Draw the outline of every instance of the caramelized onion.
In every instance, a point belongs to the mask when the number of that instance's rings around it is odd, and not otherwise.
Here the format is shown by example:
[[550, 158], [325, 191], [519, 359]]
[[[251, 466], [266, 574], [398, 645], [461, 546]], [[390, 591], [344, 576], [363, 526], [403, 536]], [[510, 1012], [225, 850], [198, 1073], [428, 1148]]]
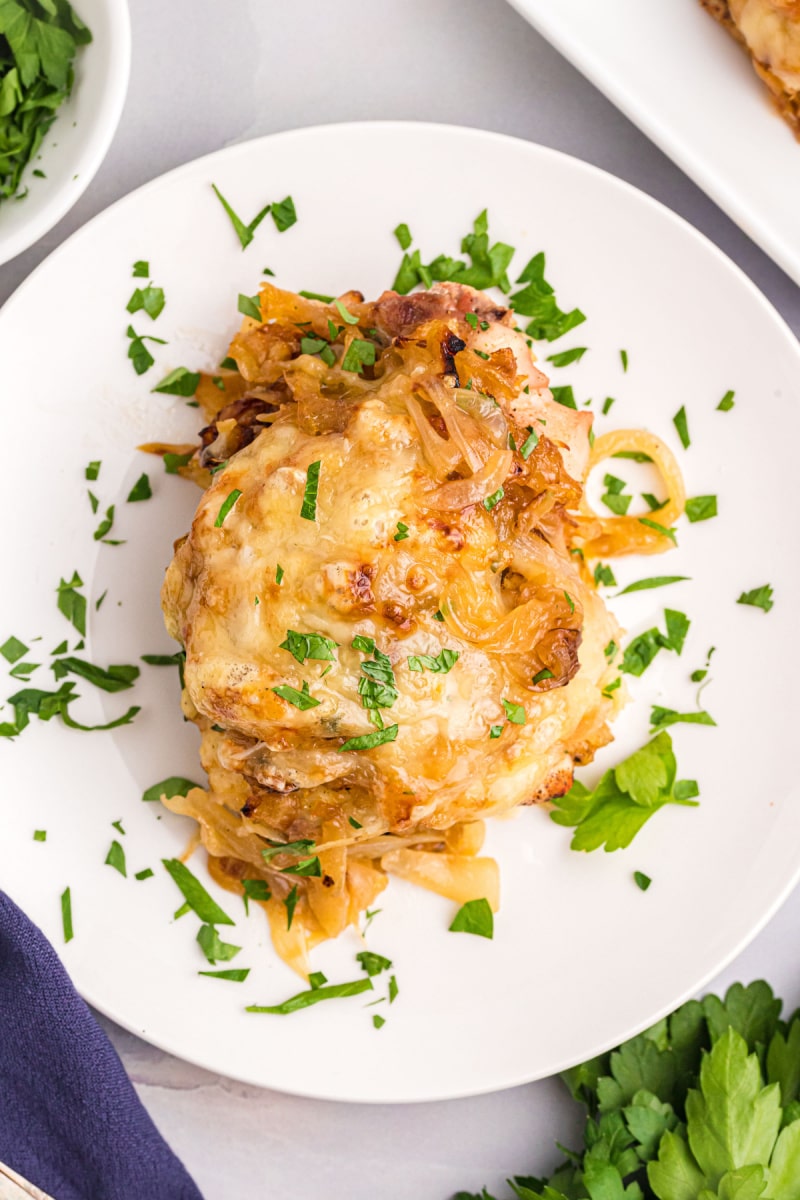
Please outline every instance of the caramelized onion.
[[431, 506], [446, 511], [459, 511], [471, 505], [480, 504], [499, 490], [505, 481], [511, 469], [513, 458], [512, 452], [506, 449], [493, 452], [483, 467], [467, 479], [453, 481], [445, 484], [432, 493], [429, 502]]

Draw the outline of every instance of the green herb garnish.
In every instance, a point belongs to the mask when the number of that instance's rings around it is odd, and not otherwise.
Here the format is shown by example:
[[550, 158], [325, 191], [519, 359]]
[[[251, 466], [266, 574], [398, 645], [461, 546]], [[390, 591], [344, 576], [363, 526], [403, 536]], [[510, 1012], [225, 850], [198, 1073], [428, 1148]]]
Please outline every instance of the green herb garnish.
[[400, 246], [403, 251], [407, 250], [412, 241], [412, 236], [407, 224], [402, 223], [397, 226], [393, 232]]
[[68, 886], [61, 895], [61, 904], [62, 922], [64, 942], [67, 943], [73, 939], [74, 934], [71, 901], [71, 890]]
[[182, 366], [176, 368], [163, 378], [159, 384], [153, 388], [153, 392], [180, 396], [186, 398], [194, 395], [200, 382], [200, 373], [191, 371]]
[[695, 724], [710, 726], [716, 726], [716, 722], [708, 712], [702, 710], [686, 713], [681, 713], [674, 710], [654, 705], [651, 710], [650, 722], [651, 726], [651, 732], [659, 729], [663, 729], [678, 723]]
[[659, 534], [668, 538], [677, 546], [676, 530], [673, 528], [668, 528], [656, 522], [649, 518], [643, 517], [639, 517], [638, 522], [643, 525], [652, 529]]
[[437, 656], [427, 655], [419, 655], [409, 656], [407, 660], [409, 669], [416, 672], [427, 670], [436, 673], [448, 673], [455, 664], [459, 657], [459, 652], [444, 647]]
[[635, 582], [628, 585], [620, 591], [617, 595], [618, 596], [669, 585], [678, 582], [687, 580], [691, 577], [679, 576], [662, 576], [658, 577], [648, 577]]
[[128, 356], [137, 375], [142, 375], [154, 364], [155, 360], [145, 345], [145, 340], [153, 343], [163, 345], [168, 343], [163, 339], [148, 335], [137, 335], [132, 325], [128, 325], [126, 335], [130, 340], [128, 351]]
[[147, 802], [161, 801], [162, 796], [169, 799], [177, 795], [186, 796], [190, 790], [200, 786], [193, 781], [182, 777], [172, 776], [152, 785], [143, 792], [142, 801]]
[[78, 592], [78, 588], [83, 587], [83, 583], [78, 573], [74, 572], [71, 580], [67, 582], [62, 577], [57, 588], [58, 597], [57, 604], [60, 611], [82, 636], [86, 636], [86, 598]]
[[12, 634], [0, 648], [0, 654], [10, 663], [15, 663], [27, 653], [29, 648]]
[[240, 293], [238, 296], [238, 311], [243, 315], [251, 318], [261, 324], [263, 319], [261, 310], [260, 299], [259, 295], [249, 296]]
[[324, 1001], [356, 995], [373, 989], [372, 980], [368, 977], [341, 984], [313, 987], [296, 995], [277, 1005], [265, 1006], [251, 1005], [247, 1007], [245, 1011], [255, 1013], [268, 1013], [286, 1015]]
[[552, 799], [556, 807], [550, 816], [557, 824], [576, 828], [571, 843], [572, 849], [590, 851], [603, 846], [607, 852], [626, 847], [652, 815], [668, 803], [693, 804], [690, 800], [675, 795], [676, 762], [669, 733], [661, 732], [649, 743], [604, 774], [594, 791], [576, 780], [566, 796]]
[[547, 668], [544, 668], [532, 677], [532, 683], [536, 685], [547, 680], [554, 678], [554, 673]]
[[593, 576], [596, 586], [616, 586], [617, 582], [610, 566], [602, 563], [598, 563], [595, 568]]
[[504, 496], [504, 490], [502, 486], [483, 500], [483, 506], [489, 513], [497, 505]]
[[212, 188], [228, 216], [239, 240], [243, 250], [252, 242], [256, 229], [270, 211], [272, 205], [267, 203], [249, 224], [245, 224], [238, 216], [214, 183]]
[[619, 351], [623, 372], [627, 372], [628, 366], [628, 352], [623, 349]]
[[278, 696], [303, 712], [320, 705], [320, 701], [310, 695], [308, 681], [303, 681], [301, 692], [288, 685], [279, 685], [270, 689]]
[[135, 278], [149, 278], [150, 274], [150, 266], [148, 260], [138, 260], [133, 264], [132, 275]]
[[47, 832], [44, 830], [35, 830], [33, 836], [33, 840], [37, 842], [45, 842], [47, 837]]
[[651, 877], [640, 871], [634, 871], [633, 877], [637, 887], [642, 891], [647, 891], [651, 885], [652, 881]]
[[577, 308], [567, 312], [562, 311], [557, 304], [553, 288], [545, 278], [545, 255], [541, 251], [529, 261], [516, 282], [527, 284], [524, 288], [511, 296], [509, 302], [516, 313], [532, 318], [524, 331], [528, 336], [537, 340], [554, 340], [586, 320], [585, 315]]
[[143, 472], [132, 488], [127, 498], [127, 502], [134, 502], [146, 500], [152, 497], [152, 491], [148, 475]]
[[321, 459], [308, 465], [303, 501], [300, 512], [300, 518], [315, 521], [321, 464]]
[[512, 723], [518, 725], [526, 725], [526, 712], [524, 706], [503, 698], [502, 704], [507, 720]]
[[199, 930], [196, 939], [208, 961], [213, 965], [218, 961], [229, 961], [240, 952], [241, 947], [231, 944], [222, 941], [213, 925], [204, 923]]
[[298, 885], [295, 883], [283, 902], [287, 912], [287, 931], [291, 929], [292, 924], [298, 898]]
[[85, 477], [87, 481], [96, 481], [99, 476], [101, 465], [101, 461], [92, 461], [85, 467]]
[[531, 426], [527, 427], [529, 436], [521, 446], [519, 451], [522, 458], [527, 461], [533, 451], [538, 443], [539, 437]]
[[109, 865], [119, 872], [122, 876], [127, 877], [125, 853], [124, 849], [117, 840], [113, 840], [105, 860], [105, 865]]
[[165, 298], [163, 289], [159, 287], [147, 286], [149, 287], [135, 289], [126, 307], [128, 312], [132, 315], [139, 311], [145, 311], [154, 321], [159, 316], [165, 306]]
[[[91, 32], [66, 0], [50, 0], [35, 4], [27, 0], [3, 0], [0, 10], [0, 200], [9, 198], [23, 199], [29, 189], [19, 190], [21, 178], [26, 166], [35, 158], [62, 102], [71, 94], [74, 76], [74, 59], [79, 46], [92, 42]], [[43, 177], [44, 172], [37, 168], [32, 173]]]
[[395, 724], [371, 733], [351, 738], [345, 741], [339, 748], [339, 752], [342, 752], [371, 749], [395, 741], [397, 737], [399, 726]]
[[493, 938], [494, 919], [491, 907], [485, 898], [479, 898], [467, 902], [459, 908], [449, 928], [453, 932], [464, 932], [490, 939]]
[[682, 406], [673, 418], [673, 423], [677, 431], [683, 447], [686, 450], [689, 446], [691, 441], [688, 429], [688, 421], [685, 406]]
[[356, 959], [369, 977], [372, 978], [391, 968], [393, 964], [389, 959], [370, 951], [363, 951], [356, 954]]
[[297, 216], [295, 206], [291, 196], [287, 196], [283, 201], [273, 203], [271, 207], [271, 214], [278, 232], [284, 232], [297, 222]]
[[734, 400], [735, 392], [732, 390], [728, 390], [723, 397], [717, 406], [717, 411], [727, 412], [734, 407]]
[[373, 342], [355, 338], [350, 343], [341, 364], [343, 369], [363, 375], [363, 365], [372, 366], [376, 359], [376, 346]]
[[706, 495], [687, 499], [685, 509], [688, 520], [692, 523], [706, 520], [718, 516], [717, 495]]
[[214, 528], [220, 528], [228, 515], [243, 493], [238, 489], [233, 489], [227, 496], [223, 502], [214, 523]]
[[233, 921], [221, 908], [187, 867], [177, 859], [162, 859], [163, 865], [181, 892], [186, 903], [204, 923], [212, 925], [234, 925]]
[[215, 971], [198, 971], [198, 975], [227, 981], [238, 982], [244, 982], [247, 978], [250, 972], [250, 968], [234, 968]]
[[324, 635], [316, 633], [301, 633], [288, 629], [286, 639], [280, 644], [279, 648], [286, 650], [302, 665], [308, 658], [317, 661], [334, 661], [337, 643]]
[[243, 889], [243, 898], [246, 914], [249, 914], [249, 904], [250, 900], [265, 902], [271, 898], [272, 893], [266, 881], [259, 879], [242, 879], [241, 882]]
[[743, 592], [738, 599], [737, 603], [761, 608], [765, 613], [770, 611], [773, 606], [774, 602], [772, 598], [773, 593], [773, 589], [771, 585], [767, 584], [747, 592]]
[[567, 408], [577, 411], [577, 404], [575, 400], [573, 388], [570, 386], [552, 386], [551, 391], [554, 400], [558, 403]]
[[407, 525], [402, 522], [397, 522], [397, 532], [392, 539], [396, 542], [406, 539], [409, 535], [409, 529]]
[[588, 347], [576, 347], [570, 350], [563, 351], [547, 357], [546, 361], [551, 362], [554, 366], [559, 368], [567, 366], [579, 361], [587, 351]]
[[607, 415], [615, 401], [614, 397], [607, 396], [604, 401], [601, 409], [602, 415]]
[[107, 670], [73, 656], [64, 656], [57, 659], [52, 665], [54, 676], [58, 680], [71, 673], [83, 678], [102, 690], [112, 693], [130, 688], [139, 676], [140, 672], [138, 667], [131, 665], [110, 665]]
[[146, 868], [134, 874], [134, 878], [138, 881], [143, 881], [154, 876], [154, 871], [150, 868]]

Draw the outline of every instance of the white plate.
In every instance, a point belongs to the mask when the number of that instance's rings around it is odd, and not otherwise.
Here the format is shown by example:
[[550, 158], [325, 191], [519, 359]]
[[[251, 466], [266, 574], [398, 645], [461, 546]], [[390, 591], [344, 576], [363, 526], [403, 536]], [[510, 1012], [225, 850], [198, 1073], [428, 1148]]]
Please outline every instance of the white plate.
[[[126, 0], [79, 0], [75, 8], [92, 33], [92, 42], [78, 50], [75, 63], [75, 81], [71, 96], [60, 108], [40, 150], [41, 160], [30, 163], [22, 178], [22, 187], [29, 187], [28, 195], [18, 202], [9, 199], [0, 205], [0, 265], [22, 252], [50, 230], [74, 205], [86, 189], [103, 161], [120, 120], [128, 84], [131, 51], [130, 20]], [[31, 173], [35, 166], [45, 171], [45, 178], [34, 178]]]
[[758, 79], [743, 48], [693, 0], [616, 0], [612, 9], [593, 0], [510, 0], [514, 7], [716, 201], [719, 206], [796, 281], [800, 283], [800, 224], [797, 213], [797, 197], [800, 193], [800, 145], [773, 106], [766, 86]]
[[[60, 247], [8, 302], [0, 317], [5, 404], [2, 497], [6, 562], [16, 566], [0, 596], [0, 629], [47, 653], [71, 631], [54, 606], [57, 580], [79, 570], [91, 599], [87, 658], [105, 665], [168, 649], [157, 594], [173, 539], [186, 529], [197, 494], [133, 447], [147, 438], [186, 438], [196, 427], [196, 410], [148, 390], [175, 365], [217, 364], [238, 321], [236, 293], [254, 293], [265, 265], [287, 286], [333, 293], [354, 286], [373, 296], [392, 280], [400, 255], [391, 229], [406, 220], [425, 256], [454, 251], [477, 213], [488, 205], [493, 235], [517, 246], [516, 271], [542, 247], [562, 306], [582, 306], [589, 320], [556, 346], [589, 345], [582, 363], [557, 373], [582, 398], [616, 396], [610, 424], [652, 427], [677, 448], [690, 493], [719, 493], [720, 518], [681, 529], [681, 548], [663, 559], [618, 562], [620, 582], [654, 574], [686, 574], [692, 582], [615, 601], [620, 618], [634, 634], [661, 620], [664, 604], [686, 610], [693, 623], [682, 658], [663, 652], [642, 680], [597, 771], [645, 740], [650, 701], [687, 710], [695, 702], [688, 676], [717, 645], [705, 701], [719, 728], [676, 727], [680, 775], [700, 780], [702, 807], [660, 811], [625, 853], [580, 855], [569, 850], [569, 834], [535, 809], [492, 824], [488, 847], [501, 863], [503, 899], [494, 941], [447, 933], [452, 903], [392, 881], [369, 932], [369, 946], [393, 960], [401, 993], [392, 1008], [364, 1009], [362, 996], [285, 1017], [246, 1015], [244, 1004], [277, 1002], [298, 990], [298, 979], [274, 956], [260, 912], [245, 920], [238, 899], [207, 884], [238, 923], [228, 939], [246, 947], [235, 962], [253, 969], [245, 985], [204, 979], [194, 916], [171, 920], [181, 899], [158, 859], [182, 852], [191, 826], [139, 800], [143, 788], [172, 773], [198, 777], [195, 729], [181, 722], [174, 670], [146, 667], [135, 691], [109, 697], [82, 685], [84, 719], [116, 716], [133, 700], [143, 706], [135, 724], [112, 733], [83, 734], [36, 721], [15, 744], [4, 742], [0, 881], [52, 938], [84, 997], [115, 1020], [173, 1053], [240, 1079], [307, 1095], [361, 1101], [409, 1101], [477, 1093], [548, 1075], [638, 1031], [703, 984], [753, 936], [786, 894], [797, 874], [800, 797], [784, 758], [795, 734], [795, 685], [800, 674], [795, 608], [800, 568], [795, 554], [798, 349], [781, 320], [735, 266], [676, 216], [622, 182], [550, 150], [499, 136], [453, 128], [373, 124], [296, 131], [230, 148], [179, 169], [119, 202]], [[126, 359], [131, 263], [146, 257], [168, 303], [155, 325], [138, 313], [134, 327], [168, 339], [150, 373], [139, 380]], [[284, 235], [265, 222], [244, 254], [209, 186], [214, 180], [246, 220], [267, 200], [293, 194], [300, 220]], [[117, 507], [118, 548], [97, 544], [82, 469], [93, 458], [104, 463], [94, 492]], [[354, 932], [315, 952], [315, 963], [334, 981], [358, 977]], [[129, 879], [103, 864], [118, 817], [123, 820]], [[776, 605], [770, 614], [734, 603], [741, 590], [771, 582]], [[63, 945], [59, 897], [66, 884], [72, 889], [75, 938]], [[155, 498], [129, 506], [124, 499], [141, 470], [150, 471]], [[670, 421], [682, 403], [689, 414], [692, 448], [681, 450]], [[736, 408], [720, 414], [715, 405], [728, 387], [736, 390]], [[631, 882], [634, 869], [655, 880], [645, 895]], [[130, 877], [146, 865], [157, 873], [144, 883]], [[370, 1024], [375, 1010], [388, 1019], [379, 1033]], [[31, 840], [35, 828], [48, 830], [45, 845]], [[627, 375], [620, 367], [620, 348], [631, 355]], [[201, 854], [191, 865], [206, 878]]]

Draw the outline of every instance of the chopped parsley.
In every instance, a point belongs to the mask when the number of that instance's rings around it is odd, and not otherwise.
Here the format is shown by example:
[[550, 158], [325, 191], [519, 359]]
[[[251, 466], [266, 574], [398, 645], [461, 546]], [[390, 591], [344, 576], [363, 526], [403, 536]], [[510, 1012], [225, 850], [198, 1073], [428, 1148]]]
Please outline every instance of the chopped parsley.
[[586, 320], [585, 316], [578, 307], [564, 313], [559, 307], [552, 286], [545, 278], [545, 255], [541, 251], [530, 260], [516, 282], [527, 284], [524, 288], [512, 295], [509, 302], [515, 313], [531, 318], [524, 332], [533, 339], [553, 341]]
[[85, 469], [85, 477], [87, 481], [95, 481], [98, 479], [102, 463], [98, 460], [89, 463]]
[[172, 776], [152, 785], [145, 790], [141, 798], [145, 802], [159, 801], [163, 797], [169, 799], [177, 795], [186, 796], [190, 790], [200, 786], [193, 781], [182, 777]]
[[687, 580], [691, 577], [679, 576], [656, 576], [642, 579], [628, 585], [616, 594], [618, 596], [669, 585], [678, 582]]
[[288, 685], [281, 685], [271, 688], [271, 691], [287, 702], [302, 711], [305, 711], [320, 705], [320, 701], [310, 695], [308, 681], [303, 681], [301, 692]]
[[127, 498], [127, 502], [134, 502], [147, 500], [152, 497], [152, 491], [148, 475], [143, 473], [133, 486]]
[[176, 454], [171, 452], [167, 452], [162, 455], [166, 474], [179, 474], [179, 468], [188, 465], [194, 454], [193, 449], [184, 454]]
[[146, 868], [134, 874], [134, 878], [138, 881], [143, 881], [154, 876], [154, 871], [150, 868]]
[[492, 910], [487, 899], [479, 898], [467, 902], [459, 908], [449, 928], [450, 932], [464, 932], [489, 939], [493, 939], [494, 922]]
[[575, 609], [575, 604], [570, 594], [565, 590], [563, 593], [569, 607], [571, 613], [574, 613]]
[[647, 891], [650, 886], [651, 886], [652, 880], [648, 875], [640, 871], [634, 871], [633, 877], [637, 887], [642, 891]]
[[728, 390], [720, 401], [717, 407], [717, 411], [727, 412], [734, 407], [734, 402], [735, 392], [732, 390]]
[[238, 310], [241, 314], [254, 320], [261, 324], [263, 321], [259, 296], [249, 296], [240, 293], [238, 296]]
[[742, 593], [736, 603], [760, 608], [766, 613], [770, 611], [773, 606], [774, 602], [772, 598], [773, 594], [773, 589], [771, 585], [766, 584], [759, 587]]
[[150, 266], [148, 260], [138, 260], [133, 264], [132, 275], [135, 278], [149, 278], [150, 274]]
[[376, 359], [376, 346], [373, 342], [355, 338], [349, 344], [341, 364], [342, 369], [363, 375], [363, 365], [372, 366]]
[[317, 661], [334, 661], [337, 644], [334, 640], [318, 633], [301, 633], [288, 629], [286, 638], [278, 648], [286, 650], [302, 665], [308, 658]]
[[271, 207], [271, 214], [275, 225], [278, 232], [284, 232], [298, 221], [295, 206], [291, 196], [287, 196], [283, 201], [273, 203]]
[[126, 861], [123, 847], [117, 840], [113, 840], [105, 860], [105, 865], [109, 865], [119, 872], [122, 876], [127, 877]]
[[627, 372], [629, 359], [628, 358], [628, 352], [622, 348], [619, 352], [622, 366], [623, 372]]
[[160, 666], [177, 666], [181, 667], [185, 662], [185, 651], [182, 650], [170, 655], [156, 654], [146, 654], [141, 656], [141, 660], [149, 665]]
[[652, 529], [659, 534], [668, 538], [677, 546], [676, 530], [673, 528], [668, 528], [656, 522], [649, 518], [643, 517], [639, 517], [638, 522], [643, 525]]
[[407, 525], [402, 522], [397, 522], [397, 532], [392, 539], [396, 542], [404, 540], [409, 537], [409, 529]]
[[163, 865], [183, 895], [185, 902], [203, 922], [212, 925], [234, 925], [233, 921], [221, 908], [187, 867], [177, 859], [162, 859]]
[[321, 464], [321, 459], [308, 465], [303, 500], [300, 512], [300, 518], [312, 521], [316, 520], [316, 512]]
[[626, 515], [632, 499], [632, 495], [626, 495], [619, 492], [614, 492], [608, 491], [601, 498], [603, 504], [618, 516], [622, 516]]
[[138, 335], [131, 324], [126, 329], [126, 335], [130, 340], [128, 351], [128, 356], [137, 375], [143, 375], [154, 364], [155, 360], [145, 345], [145, 340], [162, 345], [168, 344], [163, 339], [147, 335]]
[[375, 732], [351, 738], [345, 741], [339, 748], [339, 752], [342, 752], [371, 749], [396, 740], [398, 733], [399, 726], [395, 724], [382, 729], [376, 730]]
[[287, 931], [291, 929], [295, 910], [298, 898], [298, 886], [296, 883], [285, 898], [283, 902], [287, 912]]
[[12, 634], [0, 648], [0, 653], [11, 664], [15, 663], [27, 653], [29, 648]]
[[608, 564], [598, 563], [595, 568], [593, 576], [596, 586], [616, 586], [617, 584], [612, 568]]
[[62, 577], [57, 588], [58, 598], [57, 604], [60, 611], [82, 636], [86, 636], [86, 598], [78, 592], [78, 588], [83, 587], [83, 583], [78, 573], [74, 572], [71, 580], [67, 582]]
[[193, 396], [198, 388], [201, 377], [199, 372], [193, 372], [182, 366], [174, 369], [165, 376], [157, 386], [153, 388], [153, 392], [180, 396], [186, 398]]
[[408, 249], [413, 239], [407, 224], [402, 223], [397, 226], [393, 232], [403, 252]]
[[223, 524], [226, 518], [234, 506], [240, 498], [242, 494], [241, 490], [237, 489], [233, 489], [228, 495], [222, 504], [214, 524], [214, 528], [220, 528]]
[[654, 705], [650, 716], [651, 732], [679, 723], [696, 724], [708, 726], [716, 726], [716, 722], [708, 712], [702, 710], [686, 713], [681, 713], [674, 710]]
[[393, 964], [388, 958], [370, 951], [363, 951], [356, 954], [356, 959], [369, 977], [372, 978], [386, 970], [391, 969]]
[[688, 421], [685, 406], [682, 406], [673, 418], [673, 423], [678, 433], [681, 442], [684, 449], [689, 447], [691, 441], [688, 428]]
[[312, 987], [291, 997], [280, 1004], [267, 1006], [249, 1005], [245, 1011], [255, 1013], [264, 1013], [286, 1015], [324, 1001], [356, 995], [373, 989], [372, 979], [368, 976], [355, 981], [332, 985]]
[[35, 830], [33, 836], [33, 840], [37, 842], [45, 842], [47, 838], [47, 834], [46, 830]]
[[527, 461], [533, 451], [538, 443], [539, 438], [533, 427], [527, 427], [529, 436], [521, 446], [519, 451], [522, 458]]
[[334, 305], [342, 319], [344, 320], [347, 325], [357, 326], [359, 322], [359, 318], [350, 313], [340, 299], [335, 299]]
[[567, 366], [579, 361], [587, 351], [588, 347], [576, 347], [570, 350], [563, 351], [547, 357], [546, 361], [551, 363], [558, 368]]
[[212, 188], [223, 207], [229, 218], [243, 250], [252, 242], [256, 229], [270, 211], [271, 204], [265, 205], [249, 224], [245, 224], [239, 217], [219, 190], [216, 185], [212, 183]]
[[285, 574], [284, 570], [280, 564], [277, 564], [275, 580], [276, 584], [279, 585], [281, 584]]
[[453, 281], [482, 290], [496, 285], [506, 292], [510, 290], [507, 269], [515, 252], [513, 247], [501, 242], [490, 244], [487, 211], [483, 210], [474, 221], [472, 232], [464, 236], [461, 243], [461, 252], [469, 257], [469, 263], [441, 253], [427, 265], [422, 262], [419, 250], [404, 254], [392, 287], [398, 292], [404, 295], [419, 283], [430, 289], [434, 281]]
[[455, 664], [459, 657], [459, 652], [444, 647], [437, 656], [419, 655], [409, 656], [407, 660], [409, 669], [416, 672], [421, 672], [427, 669], [434, 673], [448, 673]]
[[243, 890], [243, 898], [246, 914], [249, 914], [249, 903], [251, 899], [260, 902], [267, 902], [271, 897], [272, 893], [266, 881], [259, 879], [242, 879], [241, 882]]
[[372, 1014], [372, 1024], [375, 1029], [379, 1029], [383, 1027], [386, 1022], [384, 1018], [378, 1014]]
[[577, 411], [577, 404], [575, 400], [573, 388], [570, 386], [555, 386], [550, 388], [553, 398], [556, 402], [567, 408]]
[[489, 513], [497, 505], [504, 496], [504, 490], [502, 486], [483, 500], [483, 506]]
[[664, 506], [667, 502], [666, 500], [662, 501], [660, 500], [654, 495], [650, 493], [642, 493], [642, 497], [647, 504], [651, 512], [656, 511]]
[[688, 520], [692, 523], [703, 521], [718, 516], [717, 495], [706, 495], [687, 499], [685, 509]]
[[334, 297], [330, 295], [320, 293], [306, 290], [300, 290], [298, 294], [304, 298], [328, 304], [333, 302]]
[[209, 971], [205, 970], [199, 971], [197, 975], [235, 982], [244, 982], [247, 978], [250, 972], [250, 968], [234, 968], [215, 971]]
[[61, 903], [62, 923], [64, 942], [67, 943], [71, 941], [74, 935], [71, 899], [71, 890], [68, 886], [61, 895]]
[[148, 287], [135, 289], [126, 307], [128, 312], [132, 315], [139, 311], [145, 311], [153, 320], [157, 319], [165, 306], [165, 298], [163, 289], [159, 287], [148, 286]]
[[492, 726], [491, 725], [489, 737], [493, 740], [498, 738], [501, 736], [503, 729], [503, 724], [497, 724]]
[[110, 665], [107, 670], [73, 656], [61, 656], [51, 665], [56, 681], [70, 673], [83, 678], [90, 683], [104, 691], [111, 693], [129, 689], [140, 674], [139, 668], [132, 665]]
[[196, 939], [209, 963], [213, 965], [218, 961], [229, 961], [241, 951], [241, 947], [231, 944], [222, 941], [213, 925], [209, 924], [203, 924], [197, 934]]
[[502, 704], [507, 720], [513, 724], [522, 725], [526, 725], [526, 712], [524, 706], [503, 698]]

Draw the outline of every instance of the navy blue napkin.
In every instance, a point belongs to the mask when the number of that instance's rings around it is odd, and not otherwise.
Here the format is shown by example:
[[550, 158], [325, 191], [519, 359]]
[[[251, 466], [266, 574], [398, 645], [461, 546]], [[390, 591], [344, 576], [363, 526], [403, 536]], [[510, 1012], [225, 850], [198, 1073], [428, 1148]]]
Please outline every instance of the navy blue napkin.
[[203, 1200], [188, 1174], [161, 1137], [135, 1093], [116, 1052], [71, 983], [54, 950], [39, 929], [0, 890], [0, 1161], [58, 1200]]

